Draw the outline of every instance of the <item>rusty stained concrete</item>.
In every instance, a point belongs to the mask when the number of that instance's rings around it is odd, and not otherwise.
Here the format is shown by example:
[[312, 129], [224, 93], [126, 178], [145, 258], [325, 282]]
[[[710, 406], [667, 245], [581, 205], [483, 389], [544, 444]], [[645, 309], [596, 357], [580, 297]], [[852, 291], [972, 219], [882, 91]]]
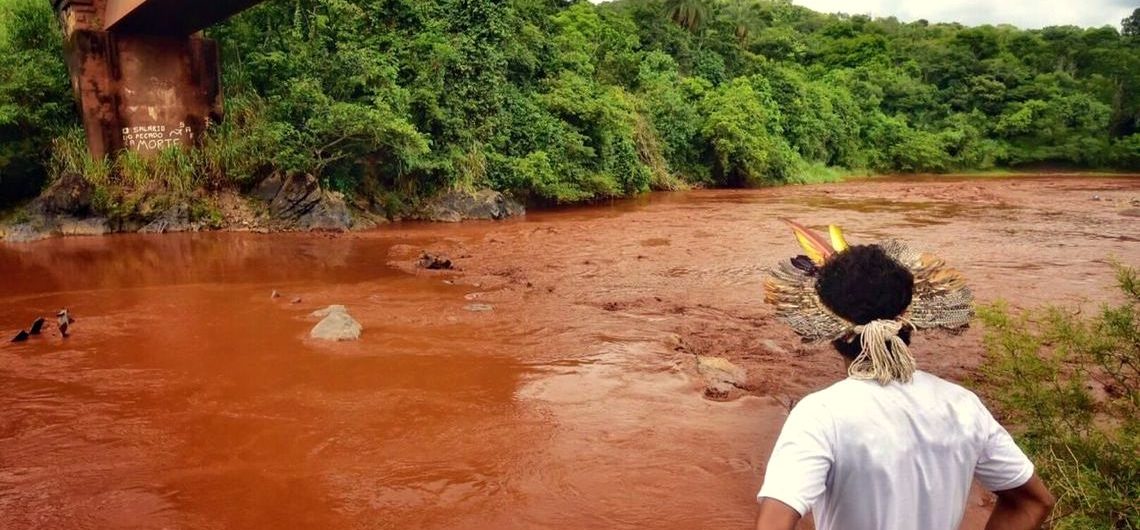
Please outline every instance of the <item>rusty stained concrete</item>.
[[192, 145], [210, 121], [220, 120], [222, 113], [218, 48], [214, 41], [197, 36], [168, 36], [103, 31], [104, 0], [57, 0], [55, 4], [65, 31], [65, 53], [87, 136], [89, 151], [96, 157], [110, 155], [124, 148], [150, 154], [170, 145]]
[[258, 0], [106, 0], [104, 21], [106, 30], [118, 33], [149, 34], [172, 36], [187, 36], [226, 19], [262, 1]]
[[114, 40], [118, 51], [119, 77], [118, 106], [117, 110], [123, 147], [136, 151], [149, 152], [175, 145], [192, 145], [197, 135], [204, 131], [208, 122], [220, 120], [222, 112], [217, 47], [214, 41], [197, 37], [184, 38], [141, 35], [115, 35]]

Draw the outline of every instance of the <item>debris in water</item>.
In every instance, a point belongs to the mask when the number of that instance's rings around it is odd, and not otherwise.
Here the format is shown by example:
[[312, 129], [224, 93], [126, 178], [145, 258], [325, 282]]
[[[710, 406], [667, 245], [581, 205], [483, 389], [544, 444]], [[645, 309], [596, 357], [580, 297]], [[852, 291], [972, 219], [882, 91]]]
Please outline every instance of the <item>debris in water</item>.
[[421, 268], [432, 270], [449, 270], [453, 269], [453, 265], [450, 259], [442, 256], [436, 256], [425, 252], [422, 253], [417, 265]]
[[27, 341], [32, 335], [39, 335], [45, 322], [44, 318], [41, 317], [36, 319], [28, 330], [20, 330], [18, 334], [10, 341], [14, 343]]
[[292, 305], [293, 304], [298, 304], [302, 302], [302, 298], [300, 297], [296, 297], [291, 300]]
[[271, 294], [271, 299], [275, 299], [281, 297], [281, 295], [277, 290], [273, 290]]
[[64, 308], [57, 313], [58, 321], [58, 327], [62, 337], [68, 337], [69, 333], [68, 331], [71, 324], [76, 321], [70, 316], [68, 309]]
[[493, 306], [486, 304], [474, 303], [476, 304], [469, 304], [464, 307], [465, 310], [473, 312], [488, 312], [493, 310]]

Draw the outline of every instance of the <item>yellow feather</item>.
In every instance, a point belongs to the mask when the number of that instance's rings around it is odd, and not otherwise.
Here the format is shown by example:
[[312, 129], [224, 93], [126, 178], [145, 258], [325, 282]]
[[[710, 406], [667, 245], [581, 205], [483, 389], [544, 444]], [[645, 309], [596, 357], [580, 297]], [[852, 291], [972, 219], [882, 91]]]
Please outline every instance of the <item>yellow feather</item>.
[[814, 243], [814, 242], [805, 235], [798, 231], [794, 231], [794, 234], [798, 242], [804, 251], [806, 256], [810, 259], [817, 265], [822, 265], [825, 261], [826, 257]]
[[841, 228], [835, 225], [829, 225], [829, 233], [833, 249], [837, 252], [841, 252], [846, 250], [850, 247], [843, 235]]
[[812, 260], [817, 266], [821, 266], [829, 259], [833, 252], [828, 243], [824, 238], [817, 233], [789, 219], [783, 219], [783, 221], [791, 227], [793, 232], [808, 258]]

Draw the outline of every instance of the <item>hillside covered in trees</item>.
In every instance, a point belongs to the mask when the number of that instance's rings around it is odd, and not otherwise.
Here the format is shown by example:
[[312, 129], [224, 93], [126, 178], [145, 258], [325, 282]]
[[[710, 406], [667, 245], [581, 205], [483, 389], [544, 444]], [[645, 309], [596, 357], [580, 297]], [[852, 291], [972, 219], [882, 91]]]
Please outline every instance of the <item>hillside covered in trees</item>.
[[[972, 27], [817, 13], [784, 0], [622, 0], [601, 4], [555, 0], [279, 0], [267, 2], [208, 32], [221, 44], [228, 114], [193, 155], [160, 157], [161, 174], [180, 174], [178, 190], [227, 187], [247, 189], [272, 173], [307, 173], [379, 210], [398, 211], [426, 195], [451, 187], [493, 187], [535, 202], [576, 202], [689, 186], [750, 186], [811, 181], [846, 172], [940, 172], [1040, 166], [1140, 170], [1140, 8], [1118, 29], [1061, 27], [1025, 31], [1011, 26]], [[51, 174], [71, 169], [94, 175], [112, 193], [130, 193], [139, 180], [121, 176], [134, 170], [116, 162], [81, 160], [81, 139], [50, 4], [41, 0], [0, 0], [0, 196], [9, 201], [34, 193]]]

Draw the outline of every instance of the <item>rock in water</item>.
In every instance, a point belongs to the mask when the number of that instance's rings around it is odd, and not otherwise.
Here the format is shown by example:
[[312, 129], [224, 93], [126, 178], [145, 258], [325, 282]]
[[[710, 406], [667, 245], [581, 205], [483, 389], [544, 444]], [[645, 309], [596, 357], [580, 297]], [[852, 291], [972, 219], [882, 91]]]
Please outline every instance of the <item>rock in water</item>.
[[720, 357], [698, 356], [697, 361], [697, 370], [703, 377], [706, 383], [705, 394], [708, 399], [721, 400], [729, 399], [731, 395], [740, 389], [747, 388], [747, 372], [727, 359]]
[[428, 205], [425, 212], [425, 217], [431, 221], [444, 222], [458, 222], [466, 219], [499, 220], [525, 214], [525, 209], [522, 204], [498, 192], [491, 190], [480, 190], [475, 192], [455, 191], [448, 192], [433, 199]]
[[40, 317], [35, 320], [32, 325], [29, 331], [29, 335], [39, 335], [45, 322], [44, 318]]
[[348, 314], [344, 306], [335, 305], [314, 313], [314, 315], [323, 314], [323, 319], [310, 331], [310, 338], [333, 341], [346, 341], [359, 339], [363, 327]]
[[27, 331], [22, 330], [10, 341], [14, 343], [28, 341], [29, 335]]
[[311, 317], [319, 318], [323, 318], [328, 316], [333, 313], [338, 312], [347, 313], [346, 307], [342, 305], [331, 305], [327, 307], [316, 311], [310, 314]]
[[423, 252], [417, 264], [421, 268], [432, 270], [449, 270], [453, 269], [453, 264], [450, 259], [443, 257], [430, 254], [426, 252]]

